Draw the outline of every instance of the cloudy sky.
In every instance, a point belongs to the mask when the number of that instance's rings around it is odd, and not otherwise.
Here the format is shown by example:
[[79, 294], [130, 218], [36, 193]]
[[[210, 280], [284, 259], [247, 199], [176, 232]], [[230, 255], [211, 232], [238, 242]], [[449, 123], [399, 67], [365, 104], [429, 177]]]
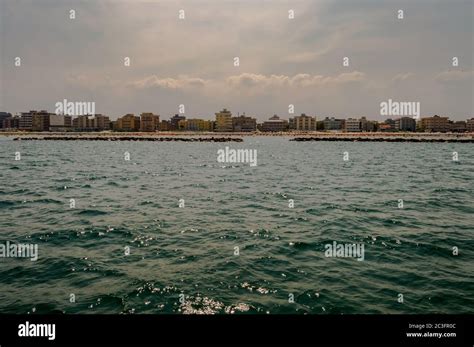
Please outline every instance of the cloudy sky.
[[[18, 112], [34, 109], [46, 109], [53, 112], [57, 101], [95, 101], [97, 113], [107, 114], [113, 119], [127, 113], [153, 112], [165, 119], [178, 112], [178, 105], [184, 104], [186, 117], [214, 118], [214, 112], [226, 107], [235, 114], [244, 112], [261, 120], [276, 114], [288, 119], [288, 104], [294, 104], [296, 112], [324, 117], [366, 116], [371, 119], [381, 120], [387, 118], [380, 115], [380, 103], [388, 100], [421, 102], [421, 116], [440, 114], [459, 120], [474, 117], [473, 85], [474, 81], [473, 25], [474, 5], [473, 0], [416, 0], [404, 1], [392, 0], [284, 1], [272, 0], [209, 1], [123, 0], [112, 1], [42, 0], [0, 0], [0, 88], [0, 111]], [[452, 57], [458, 57], [460, 66], [452, 67]], [[15, 68], [15, 57], [21, 57], [21, 66]], [[349, 67], [343, 67], [343, 57], [349, 57]], [[397, 18], [399, 8], [404, 10], [404, 19]], [[295, 19], [288, 19], [288, 10], [294, 10]], [[178, 19], [179, 10], [184, 10], [185, 20]], [[124, 66], [124, 57], [130, 57], [130, 66]], [[239, 57], [241, 66], [234, 66], [234, 57]], [[75, 10], [76, 19], [70, 19], [70, 9]]]

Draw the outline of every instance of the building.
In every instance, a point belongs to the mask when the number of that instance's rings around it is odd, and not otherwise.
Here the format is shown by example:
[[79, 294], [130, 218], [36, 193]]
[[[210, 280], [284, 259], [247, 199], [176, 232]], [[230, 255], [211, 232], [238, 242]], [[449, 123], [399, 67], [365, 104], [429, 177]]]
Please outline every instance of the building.
[[177, 130], [182, 131], [184, 131], [186, 127], [186, 120], [187, 119], [178, 121], [178, 125]]
[[407, 131], [412, 132], [416, 131], [416, 121], [414, 118], [408, 117], [402, 117], [395, 120], [395, 130], [402, 131]]
[[296, 130], [296, 125], [294, 117], [290, 117], [288, 123], [288, 129], [291, 130]]
[[261, 125], [261, 130], [267, 132], [279, 132], [286, 131], [288, 128], [288, 121], [281, 119], [276, 115], [274, 115], [268, 120], [263, 122], [262, 127]]
[[359, 119], [360, 124], [360, 128], [362, 132], [364, 132], [368, 131], [368, 126], [369, 122], [367, 121], [366, 117], [363, 117]]
[[32, 123], [33, 115], [37, 113], [38, 112], [33, 110], [29, 112], [22, 112], [19, 119], [19, 126], [18, 126], [20, 130], [31, 130], [32, 128]]
[[49, 114], [49, 131], [58, 131], [60, 132], [67, 131], [71, 130], [72, 126], [72, 116], [66, 115]]
[[235, 132], [255, 132], [257, 127], [257, 123], [256, 119], [251, 117], [247, 116], [244, 115], [232, 118], [232, 124], [234, 133]]
[[32, 131], [57, 131], [62, 132], [67, 131], [71, 129], [72, 121], [72, 117], [70, 116], [59, 114], [50, 113], [44, 110], [33, 113], [32, 120]]
[[2, 128], [7, 129], [18, 129], [19, 127], [19, 116], [12, 116], [14, 117], [9, 117], [4, 119], [2, 123]]
[[345, 122], [344, 129], [345, 132], [360, 132], [362, 131], [361, 127], [361, 123], [359, 119], [352, 118], [348, 118]]
[[170, 120], [170, 129], [168, 130], [178, 130], [179, 128], [178, 124], [180, 120], [185, 120], [186, 118], [185, 116], [181, 116], [177, 114], [175, 114]]
[[154, 132], [159, 129], [159, 115], [155, 115], [152, 113], [142, 113], [140, 116], [140, 131], [145, 132]]
[[324, 131], [324, 122], [322, 121], [316, 121], [316, 130], [319, 131]]
[[344, 131], [347, 132], [360, 132], [375, 131], [378, 127], [378, 123], [377, 123], [373, 121], [369, 121], [364, 117], [359, 118], [361, 119], [349, 118], [343, 122], [344, 126]]
[[34, 114], [32, 118], [32, 130], [41, 132], [42, 131], [49, 131], [50, 127], [50, 119], [49, 114]]
[[379, 123], [377, 121], [373, 121], [367, 120], [366, 127], [366, 131], [369, 132], [374, 132], [378, 131], [379, 127]]
[[12, 117], [11, 113], [4, 112], [0, 112], [0, 128], [4, 127], [3, 126], [3, 121], [8, 118], [11, 118]]
[[214, 122], [209, 120], [197, 119], [185, 119], [187, 120], [183, 120], [179, 121], [178, 126], [179, 130], [190, 131], [206, 131], [208, 132], [213, 131], [214, 126]]
[[392, 119], [388, 118], [390, 119], [386, 119], [385, 122], [383, 122], [378, 125], [379, 131], [386, 132], [392, 132], [396, 130], [396, 121]]
[[233, 125], [232, 116], [231, 112], [224, 108], [223, 110], [215, 114], [216, 119], [215, 124], [215, 130], [218, 132], [232, 132], [233, 130]]
[[323, 121], [324, 126], [323, 127], [324, 130], [328, 131], [339, 130], [343, 130], [345, 126], [345, 120], [343, 119], [335, 119], [334, 117], [330, 118], [326, 117]]
[[449, 122], [449, 118], [447, 117], [441, 117], [436, 115], [432, 117], [421, 118], [421, 130], [427, 132], [446, 132], [450, 130]]
[[89, 119], [88, 122], [88, 128], [95, 131], [99, 131], [110, 130], [111, 126], [111, 123], [109, 117], [101, 114], [95, 114], [94, 117]]
[[450, 131], [453, 132], [466, 132], [467, 130], [467, 125], [465, 121], [453, 121], [455, 122], [450, 122], [449, 127], [450, 125]]
[[303, 113], [301, 116], [296, 116], [294, 117], [295, 129], [301, 131], [315, 131], [316, 129], [316, 117], [310, 117]]
[[139, 131], [140, 129], [140, 117], [136, 116], [133, 114], [126, 114], [126, 115], [117, 119], [114, 130], [121, 131]]
[[170, 131], [171, 129], [171, 122], [167, 120], [163, 120], [160, 122], [160, 126], [159, 130], [162, 131]]
[[473, 118], [466, 120], [466, 130], [469, 132], [474, 132], [474, 118]]
[[90, 123], [89, 116], [85, 115], [81, 115], [76, 118], [73, 119], [72, 123], [72, 127], [77, 131], [86, 131], [90, 130]]
[[66, 115], [64, 115], [64, 124], [66, 128], [66, 129], [71, 130], [72, 128], [72, 116]]
[[18, 122], [18, 128], [21, 130], [32, 130], [33, 124], [33, 116], [37, 114], [47, 114], [47, 111], [43, 110], [39, 111], [39, 112], [35, 110], [31, 110], [28, 112], [22, 112], [19, 117]]

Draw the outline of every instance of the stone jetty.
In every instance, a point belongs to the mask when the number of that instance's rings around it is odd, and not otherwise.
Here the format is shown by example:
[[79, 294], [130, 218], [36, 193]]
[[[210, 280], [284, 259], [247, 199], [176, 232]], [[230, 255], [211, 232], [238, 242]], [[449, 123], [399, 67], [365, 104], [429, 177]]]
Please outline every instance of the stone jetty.
[[435, 142], [448, 143], [452, 142], [459, 143], [474, 143], [474, 138], [465, 136], [456, 137], [442, 136], [438, 137], [418, 136], [395, 137], [391, 136], [366, 136], [368, 137], [362, 136], [359, 137], [355, 136], [333, 136], [335, 137], [327, 136], [305, 136], [303, 137], [296, 137], [289, 140], [292, 141], [304, 142], [309, 141], [340, 141], [363, 142], [418, 142], [416, 143], [426, 142], [437, 143]]
[[167, 142], [171, 141], [184, 142], [243, 142], [243, 138], [233, 137], [181, 137], [175, 136], [171, 137], [155, 136], [153, 137], [141, 136], [70, 136], [29, 136], [15, 137], [13, 141], [25, 141], [29, 140], [34, 141], [101, 141], [148, 141]]

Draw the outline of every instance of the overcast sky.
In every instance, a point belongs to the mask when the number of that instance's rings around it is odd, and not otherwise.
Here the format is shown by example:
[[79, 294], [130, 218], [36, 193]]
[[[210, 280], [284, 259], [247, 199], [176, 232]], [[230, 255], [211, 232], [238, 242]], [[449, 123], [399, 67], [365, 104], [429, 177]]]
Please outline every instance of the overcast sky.
[[[108, 115], [113, 119], [128, 113], [153, 112], [165, 119], [178, 112], [178, 105], [185, 104], [185, 116], [213, 119], [216, 112], [226, 106], [234, 114], [245, 112], [262, 120], [276, 114], [288, 119], [288, 104], [295, 104], [295, 112], [324, 117], [366, 116], [370, 119], [381, 120], [387, 118], [380, 115], [380, 103], [388, 100], [421, 102], [421, 116], [440, 114], [459, 120], [474, 117], [473, 26], [474, 2], [470, 0], [415, 0], [263, 1], [257, 0], [225, 1], [134, 1], [0, 0], [1, 60], [0, 111], [19, 112], [34, 109], [46, 109], [54, 113], [55, 103], [63, 100], [96, 102], [96, 112]], [[459, 57], [459, 67], [452, 67], [452, 57]], [[404, 9], [404, 20], [397, 19], [398, 9]], [[21, 67], [14, 67], [15, 57], [21, 57]], [[131, 57], [131, 66], [124, 66], [124, 57]], [[76, 10], [76, 19], [69, 19], [70, 9]], [[178, 19], [180, 9], [185, 10], [185, 20]], [[287, 17], [290, 9], [296, 13], [293, 21]], [[343, 57], [349, 57], [349, 67], [343, 67]], [[234, 67], [234, 57], [240, 57], [240, 66]]]

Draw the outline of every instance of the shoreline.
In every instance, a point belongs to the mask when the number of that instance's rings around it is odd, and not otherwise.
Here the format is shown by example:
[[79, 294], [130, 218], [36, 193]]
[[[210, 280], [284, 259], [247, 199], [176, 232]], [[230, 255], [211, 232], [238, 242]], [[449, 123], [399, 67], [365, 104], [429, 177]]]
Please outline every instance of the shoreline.
[[368, 132], [363, 133], [323, 132], [304, 132], [292, 131], [290, 132], [266, 133], [265, 132], [245, 133], [203, 132], [157, 132], [153, 133], [147, 132], [39, 132], [0, 132], [0, 136], [7, 137], [12, 137], [16, 141], [35, 141], [33, 140], [44, 141], [60, 140], [67, 141], [152, 141], [164, 142], [171, 141], [194, 142], [242, 142], [244, 137], [255, 137], [268, 136], [287, 137], [291, 141], [301, 142], [314, 141], [342, 141], [365, 142], [443, 142], [474, 143], [474, 133], [414, 133], [406, 132], [402, 133]]

